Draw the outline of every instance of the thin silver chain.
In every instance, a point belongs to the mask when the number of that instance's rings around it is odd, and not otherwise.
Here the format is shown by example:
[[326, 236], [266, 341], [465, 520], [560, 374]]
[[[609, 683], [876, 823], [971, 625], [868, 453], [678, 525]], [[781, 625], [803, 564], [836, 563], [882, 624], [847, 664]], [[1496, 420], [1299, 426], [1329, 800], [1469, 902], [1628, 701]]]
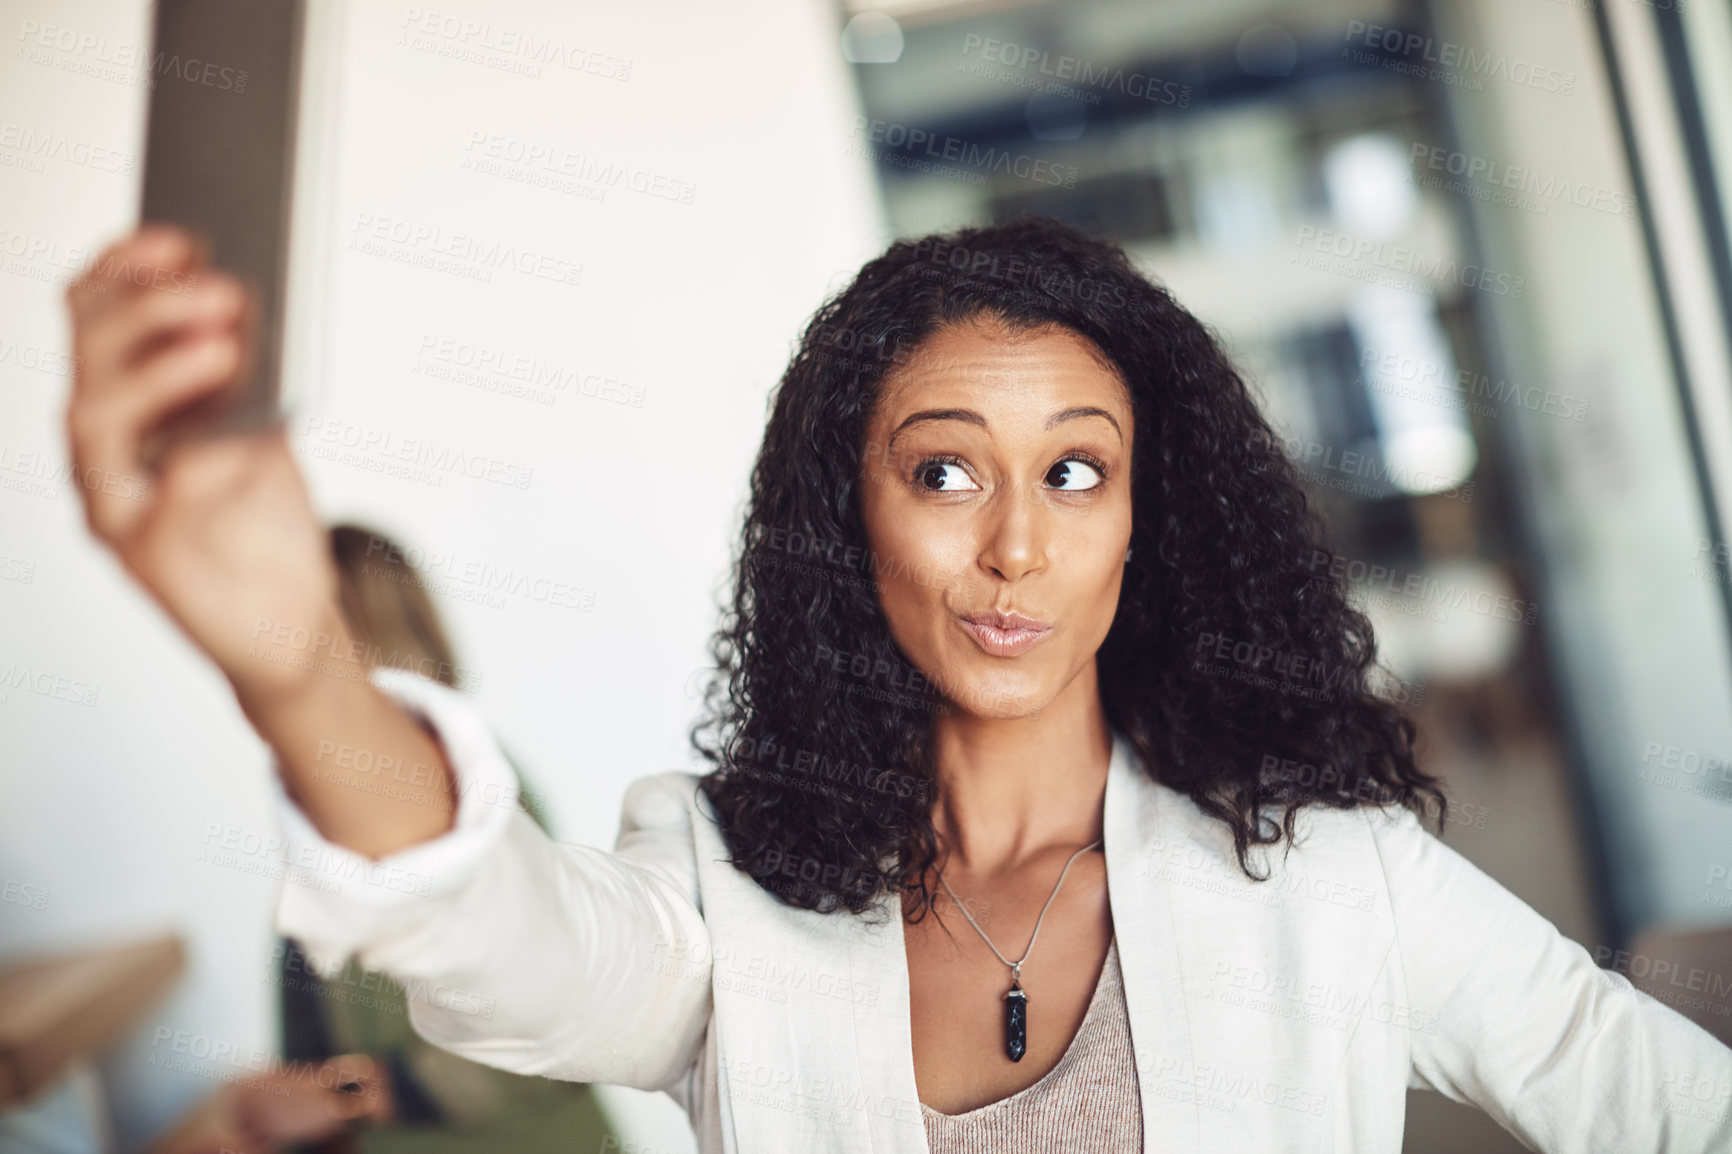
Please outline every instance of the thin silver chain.
[[1078, 857], [1102, 844], [1102, 838], [1076, 851], [1067, 862], [1053, 890], [1039, 916], [1028, 946], [1021, 959], [1013, 963], [1002, 954], [976, 922], [963, 903], [957, 897], [945, 881], [940, 870], [937, 875], [941, 885], [969, 922], [1003, 964], [1011, 969], [1014, 983], [1020, 984], [1020, 969], [1032, 951], [1046, 913], [1055, 898], [1070, 867]]

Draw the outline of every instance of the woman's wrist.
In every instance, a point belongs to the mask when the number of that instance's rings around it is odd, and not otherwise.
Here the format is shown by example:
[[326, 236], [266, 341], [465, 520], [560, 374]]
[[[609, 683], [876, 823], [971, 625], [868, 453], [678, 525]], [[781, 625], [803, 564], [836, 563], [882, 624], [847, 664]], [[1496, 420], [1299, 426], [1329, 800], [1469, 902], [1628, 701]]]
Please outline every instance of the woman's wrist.
[[355, 686], [368, 684], [368, 672], [364, 650], [355, 644], [339, 607], [334, 602], [328, 603], [316, 620], [304, 626], [284, 626], [282, 639], [269, 632], [248, 653], [248, 667], [225, 671], [241, 710], [268, 741], [274, 731], [293, 730], [300, 719], [329, 707], [334, 696], [353, 691]]
[[[375, 859], [430, 839], [451, 829], [457, 809], [453, 775], [435, 734], [370, 681], [370, 671], [334, 604], [315, 631], [327, 656], [296, 683], [273, 682], [268, 688], [234, 683], [238, 703], [255, 728], [278, 755], [278, 765], [286, 792], [324, 838]], [[353, 770], [358, 765], [395, 767], [391, 790], [379, 790], [371, 775]]]

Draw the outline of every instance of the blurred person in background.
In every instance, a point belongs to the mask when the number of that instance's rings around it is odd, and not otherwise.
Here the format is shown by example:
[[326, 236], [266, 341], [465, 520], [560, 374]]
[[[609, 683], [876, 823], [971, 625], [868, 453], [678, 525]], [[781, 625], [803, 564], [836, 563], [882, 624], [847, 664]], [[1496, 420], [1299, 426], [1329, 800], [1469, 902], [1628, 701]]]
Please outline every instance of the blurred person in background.
[[[150, 1154], [260, 1154], [290, 1150], [308, 1154], [495, 1154], [535, 1154], [600, 1150], [615, 1135], [587, 1084], [518, 1075], [469, 1061], [426, 1041], [410, 1027], [404, 985], [351, 959], [328, 979], [292, 940], [284, 938], [272, 953], [281, 1000], [284, 1069], [242, 1078], [225, 1086], [151, 1149]], [[342, 610], [372, 662], [412, 669], [455, 689], [460, 684], [457, 659], [423, 581], [400, 545], [382, 533], [346, 523], [328, 533]], [[543, 831], [549, 831], [544, 809], [527, 789], [520, 767], [507, 753], [519, 783], [517, 801]]]

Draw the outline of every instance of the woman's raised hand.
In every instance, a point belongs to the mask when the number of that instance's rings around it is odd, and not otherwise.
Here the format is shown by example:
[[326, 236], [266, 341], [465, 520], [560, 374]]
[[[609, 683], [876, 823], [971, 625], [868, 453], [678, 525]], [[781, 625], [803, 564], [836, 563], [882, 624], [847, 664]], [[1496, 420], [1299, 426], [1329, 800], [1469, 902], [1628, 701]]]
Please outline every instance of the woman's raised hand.
[[[66, 418], [74, 472], [91, 531], [227, 675], [248, 718], [276, 751], [287, 788], [325, 837], [376, 858], [448, 830], [455, 806], [450, 769], [435, 737], [369, 683], [370, 658], [351, 638], [339, 607], [335, 561], [283, 429], [164, 440], [155, 436], [165, 419], [231, 384], [241, 367], [251, 301], [236, 280], [206, 266], [193, 239], [181, 230], [150, 225], [112, 245], [66, 293], [73, 326], [74, 387]], [[318, 759], [331, 745], [344, 745], [421, 770], [425, 796], [398, 797], [366, 792], [338, 780]]]
[[339, 630], [335, 576], [326, 537], [282, 428], [216, 437], [191, 437], [170, 441], [154, 461], [145, 458], [154, 428], [184, 406], [213, 395], [234, 380], [241, 362], [249, 300], [238, 281], [206, 265], [188, 233], [164, 226], [146, 226], [109, 247], [68, 290], [75, 372], [66, 420], [75, 479], [91, 531], [229, 677], [244, 705], [304, 688]]

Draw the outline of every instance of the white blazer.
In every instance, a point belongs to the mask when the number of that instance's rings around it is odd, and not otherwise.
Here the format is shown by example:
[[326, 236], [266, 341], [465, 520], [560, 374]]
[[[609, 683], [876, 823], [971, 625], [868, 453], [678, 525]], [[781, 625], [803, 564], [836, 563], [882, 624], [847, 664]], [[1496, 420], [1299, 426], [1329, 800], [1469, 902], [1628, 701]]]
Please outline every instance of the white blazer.
[[[1549, 1152], [1732, 1153], [1732, 1049], [1610, 970], [1402, 810], [1306, 808], [1289, 856], [1259, 850], [1272, 879], [1254, 884], [1238, 869], [1227, 830], [1180, 793], [1152, 781], [1116, 733], [1104, 808], [1104, 849], [1148, 1154], [1399, 1154], [1410, 1085], [1478, 1106], [1533, 1149]], [[628, 787], [615, 851], [551, 841], [515, 804], [515, 779], [476, 707], [460, 693], [404, 671], [380, 670], [373, 681], [437, 733], [457, 778], [461, 801], [452, 831], [375, 863], [324, 841], [279, 790], [291, 869], [278, 906], [278, 928], [301, 941], [322, 971], [334, 972], [351, 953], [409, 986], [413, 1028], [447, 1050], [514, 1072], [667, 1091], [687, 1112], [704, 1153], [928, 1152], [914, 1077], [908, 979], [899, 906], [887, 895], [881, 920], [787, 908], [732, 866], [690, 772], [647, 775]], [[319, 759], [360, 789], [406, 788], [410, 774], [335, 747]]]

